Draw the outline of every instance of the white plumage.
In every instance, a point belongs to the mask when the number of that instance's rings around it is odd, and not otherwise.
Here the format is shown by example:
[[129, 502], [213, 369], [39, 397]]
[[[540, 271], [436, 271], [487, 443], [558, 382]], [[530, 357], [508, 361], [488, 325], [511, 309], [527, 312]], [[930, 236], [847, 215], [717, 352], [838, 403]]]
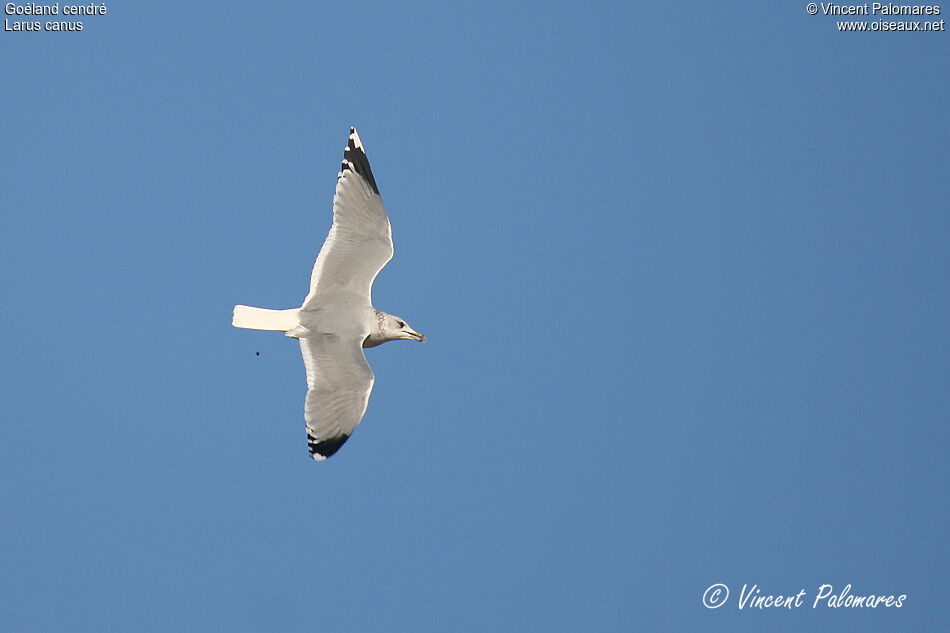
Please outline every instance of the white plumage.
[[392, 340], [426, 340], [402, 319], [377, 310], [372, 306], [371, 289], [376, 276], [393, 256], [391, 227], [361, 141], [355, 129], [351, 128], [333, 201], [333, 223], [312, 270], [310, 290], [299, 309], [275, 310], [235, 305], [232, 324], [240, 328], [283, 331], [289, 336], [299, 339], [307, 375], [308, 390], [305, 405], [305, 417], [311, 456], [320, 462], [335, 453], [350, 436], [365, 412], [375, 378], [362, 350]]

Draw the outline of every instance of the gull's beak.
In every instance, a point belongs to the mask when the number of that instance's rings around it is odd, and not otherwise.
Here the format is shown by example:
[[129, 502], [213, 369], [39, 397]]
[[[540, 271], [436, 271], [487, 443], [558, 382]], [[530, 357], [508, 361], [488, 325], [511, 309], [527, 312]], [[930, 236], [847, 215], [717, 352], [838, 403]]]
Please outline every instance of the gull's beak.
[[409, 332], [410, 336], [417, 341], [424, 343], [426, 342], [426, 338], [423, 334], [413, 331]]

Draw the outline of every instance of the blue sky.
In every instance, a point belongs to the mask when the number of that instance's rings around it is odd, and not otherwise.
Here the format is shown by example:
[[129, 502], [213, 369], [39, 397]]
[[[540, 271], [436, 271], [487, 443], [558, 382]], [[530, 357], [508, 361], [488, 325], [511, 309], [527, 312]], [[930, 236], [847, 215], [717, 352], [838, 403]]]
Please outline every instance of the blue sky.
[[[10, 631], [900, 631], [947, 630], [948, 419], [950, 406], [947, 33], [838, 33], [832, 17], [808, 15], [804, 3], [481, 3], [449, 8], [440, 3], [283, 3], [109, 3], [105, 16], [85, 17], [80, 33], [2, 33], [0, 193], [0, 396], [4, 405], [0, 454], [0, 617]], [[331, 195], [350, 124], [360, 131], [393, 226], [397, 255], [376, 281], [373, 301], [428, 335], [428, 344], [393, 343], [367, 352], [377, 378], [367, 414], [351, 441], [325, 464], [309, 460], [303, 420], [304, 372], [297, 344], [279, 335], [231, 328], [233, 304], [294, 308], [306, 293], [311, 265], [329, 227]], [[810, 608], [821, 584], [858, 595], [906, 594], [901, 609]], [[805, 590], [804, 607], [773, 612], [736, 608], [743, 583], [783, 596]], [[732, 591], [723, 608], [706, 609], [702, 594], [718, 582]]]

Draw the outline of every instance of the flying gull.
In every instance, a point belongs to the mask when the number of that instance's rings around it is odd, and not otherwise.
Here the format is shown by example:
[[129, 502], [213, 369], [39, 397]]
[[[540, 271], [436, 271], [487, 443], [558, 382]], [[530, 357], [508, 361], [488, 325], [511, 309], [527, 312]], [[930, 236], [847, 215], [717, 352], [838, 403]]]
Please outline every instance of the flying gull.
[[333, 200], [333, 224], [313, 266], [309, 292], [300, 308], [275, 310], [239, 305], [234, 306], [232, 325], [236, 327], [261, 330], [282, 331], [288, 336], [299, 340], [306, 370], [308, 390], [305, 403], [305, 414], [310, 454], [318, 462], [336, 453], [351, 435], [365, 413], [374, 381], [374, 376], [362, 350], [393, 340], [425, 341], [425, 336], [412, 329], [404, 319], [377, 310], [372, 306], [371, 291], [375, 277], [392, 257], [394, 252], [390, 224], [360, 138], [355, 128], [351, 127]]

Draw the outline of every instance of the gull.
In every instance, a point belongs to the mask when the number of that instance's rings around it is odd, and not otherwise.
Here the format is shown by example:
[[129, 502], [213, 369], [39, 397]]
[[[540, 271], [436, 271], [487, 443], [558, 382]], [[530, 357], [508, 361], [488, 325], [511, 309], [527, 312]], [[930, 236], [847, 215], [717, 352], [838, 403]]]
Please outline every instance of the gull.
[[334, 195], [332, 225], [312, 269], [309, 292], [299, 308], [276, 310], [239, 305], [234, 306], [232, 325], [239, 328], [279, 331], [299, 340], [306, 372], [308, 389], [304, 408], [310, 454], [315, 461], [322, 461], [336, 453], [351, 435], [365, 413], [374, 382], [374, 375], [362, 350], [393, 340], [426, 341], [425, 336], [413, 329], [404, 319], [375, 309], [371, 299], [372, 285], [377, 275], [394, 255], [391, 226], [360, 138], [355, 128], [351, 127]]

